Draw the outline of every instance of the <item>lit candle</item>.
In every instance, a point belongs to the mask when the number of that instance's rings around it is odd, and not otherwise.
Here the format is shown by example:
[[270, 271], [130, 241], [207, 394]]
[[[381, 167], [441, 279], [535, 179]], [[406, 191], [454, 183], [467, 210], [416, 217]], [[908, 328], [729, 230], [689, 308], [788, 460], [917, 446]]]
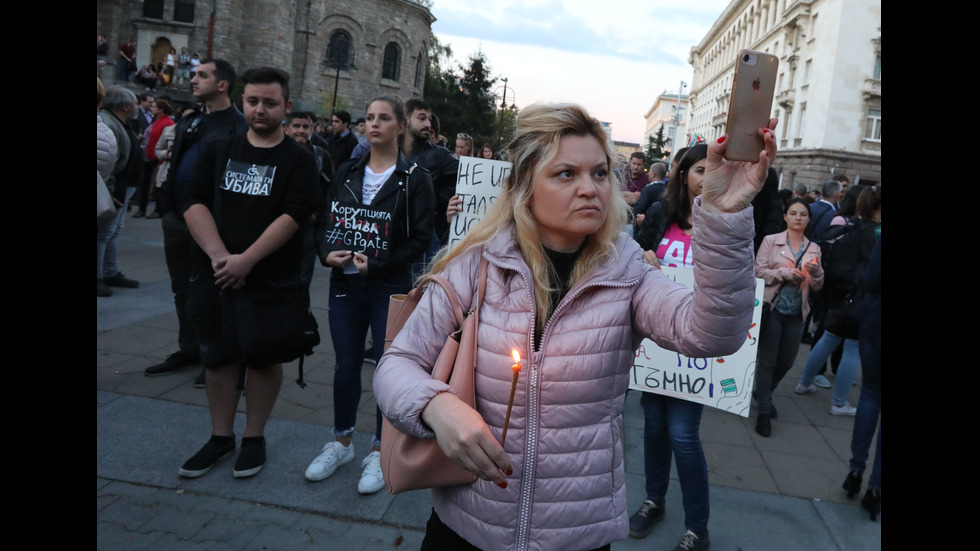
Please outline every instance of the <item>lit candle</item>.
[[512, 384], [501, 440], [501, 446], [503, 446], [505, 442], [514, 399], [519, 375], [521, 367], [520, 363], [521, 359], [519, 354], [516, 350], [512, 350], [512, 355], [515, 362], [512, 366], [513, 373]]

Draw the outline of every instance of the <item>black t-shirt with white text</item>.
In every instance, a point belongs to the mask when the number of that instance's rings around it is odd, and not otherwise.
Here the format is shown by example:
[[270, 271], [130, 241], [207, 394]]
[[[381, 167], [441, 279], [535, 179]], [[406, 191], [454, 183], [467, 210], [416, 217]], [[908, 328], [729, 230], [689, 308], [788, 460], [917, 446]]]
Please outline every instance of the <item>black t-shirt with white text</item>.
[[[311, 152], [288, 138], [271, 148], [253, 147], [243, 132], [231, 138], [206, 142], [194, 167], [182, 211], [197, 203], [207, 206], [212, 212], [221, 238], [230, 253], [239, 254], [248, 249], [277, 218], [284, 214], [291, 216], [302, 229], [307, 225], [320, 200], [320, 194], [316, 164]], [[302, 233], [297, 231], [285, 245], [257, 263], [248, 277], [298, 274], [302, 245]], [[210, 260], [202, 252], [202, 261], [210, 265]]]

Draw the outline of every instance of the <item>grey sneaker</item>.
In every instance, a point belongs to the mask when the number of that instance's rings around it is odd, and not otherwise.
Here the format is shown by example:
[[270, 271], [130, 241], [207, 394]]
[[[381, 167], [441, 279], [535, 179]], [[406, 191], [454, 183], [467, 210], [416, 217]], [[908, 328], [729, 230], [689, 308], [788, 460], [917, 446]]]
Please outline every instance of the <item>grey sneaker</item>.
[[710, 550], [710, 542], [707, 530], [705, 530], [701, 536], [690, 530], [687, 530], [685, 534], [683, 535], [679, 544], [674, 549], [674, 551], [706, 551]]
[[823, 374], [817, 374], [813, 380], [813, 384], [819, 387], [824, 388], [832, 388], [832, 384]]
[[639, 510], [629, 518], [629, 536], [636, 538], [645, 538], [651, 533], [655, 525], [663, 519], [665, 514], [664, 503], [657, 503], [649, 499], [644, 501]]

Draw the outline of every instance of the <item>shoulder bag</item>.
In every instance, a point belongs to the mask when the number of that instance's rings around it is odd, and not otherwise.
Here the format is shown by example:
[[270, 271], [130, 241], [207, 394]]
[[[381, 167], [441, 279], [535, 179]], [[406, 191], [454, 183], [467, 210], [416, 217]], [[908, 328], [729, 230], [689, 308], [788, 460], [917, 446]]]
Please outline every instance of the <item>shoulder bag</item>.
[[[386, 351], [417, 305], [426, 284], [437, 283], [443, 287], [456, 317], [459, 329], [447, 336], [446, 342], [431, 372], [432, 378], [448, 383], [464, 403], [475, 407], [475, 373], [479, 311], [485, 293], [488, 261], [482, 257], [475, 306], [464, 316], [456, 292], [446, 279], [438, 275], [427, 276], [407, 295], [392, 295], [390, 299], [385, 342]], [[391, 494], [412, 490], [472, 483], [477, 477], [445, 456], [435, 438], [422, 439], [399, 432], [383, 415], [381, 442], [381, 466], [386, 487]]]

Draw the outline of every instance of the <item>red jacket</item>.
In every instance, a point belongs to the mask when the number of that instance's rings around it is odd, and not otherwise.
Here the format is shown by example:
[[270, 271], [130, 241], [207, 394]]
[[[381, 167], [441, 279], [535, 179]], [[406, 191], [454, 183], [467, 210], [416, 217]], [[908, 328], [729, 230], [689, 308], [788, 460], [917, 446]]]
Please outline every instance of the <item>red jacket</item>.
[[162, 133], [164, 128], [176, 124], [168, 115], [163, 115], [152, 123], [149, 132], [146, 155], [148, 160], [159, 161], [155, 152], [155, 147]]

